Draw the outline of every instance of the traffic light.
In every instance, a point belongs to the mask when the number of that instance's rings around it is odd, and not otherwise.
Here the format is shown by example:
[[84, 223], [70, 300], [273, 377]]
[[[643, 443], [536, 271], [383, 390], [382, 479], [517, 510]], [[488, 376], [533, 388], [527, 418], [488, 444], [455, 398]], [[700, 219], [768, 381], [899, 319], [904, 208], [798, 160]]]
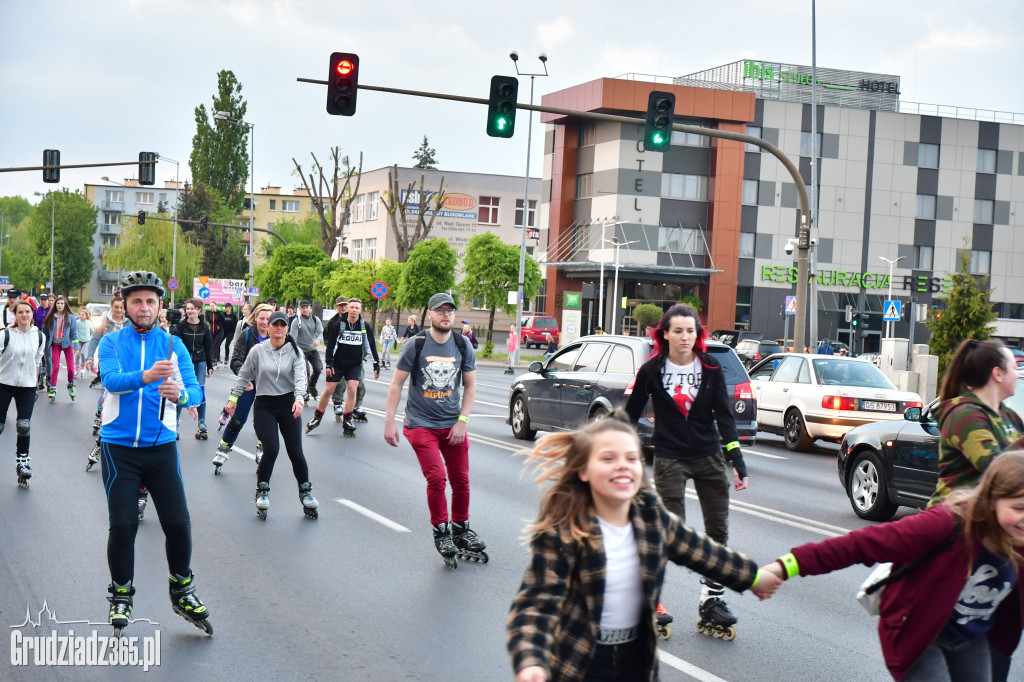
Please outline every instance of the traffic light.
[[358, 80], [359, 58], [357, 54], [336, 52], [331, 54], [329, 67], [327, 101], [326, 111], [332, 115], [352, 116], [355, 112]]
[[199, 230], [206, 230], [208, 225], [208, 216], [204, 214], [200, 216], [199, 225]]
[[[59, 150], [49, 149], [44, 150], [43, 166], [60, 166], [60, 154]], [[60, 168], [43, 168], [43, 181], [46, 183], [59, 183], [60, 172]]]
[[868, 313], [862, 311], [859, 315], [861, 323], [860, 325], [862, 329], [868, 328], [869, 324]]
[[151, 186], [155, 184], [155, 171], [157, 154], [152, 152], [139, 152], [139, 173], [138, 171], [139, 184], [145, 186]]
[[845, 310], [845, 322], [850, 323], [853, 319], [853, 309], [852, 305], [846, 305]]
[[859, 326], [860, 321], [859, 314], [855, 313], [848, 316], [847, 320], [850, 322], [851, 326], [855, 328]]
[[145, 224], [146, 214], [147, 213], [143, 210], [139, 210], [137, 218], [138, 218], [138, 223], [140, 226]]
[[514, 134], [518, 88], [518, 79], [514, 77], [496, 75], [491, 78], [486, 131], [489, 137], [511, 138]]
[[670, 146], [675, 106], [675, 94], [659, 91], [652, 91], [649, 95], [649, 99], [645, 122], [644, 146], [646, 150], [663, 152]]

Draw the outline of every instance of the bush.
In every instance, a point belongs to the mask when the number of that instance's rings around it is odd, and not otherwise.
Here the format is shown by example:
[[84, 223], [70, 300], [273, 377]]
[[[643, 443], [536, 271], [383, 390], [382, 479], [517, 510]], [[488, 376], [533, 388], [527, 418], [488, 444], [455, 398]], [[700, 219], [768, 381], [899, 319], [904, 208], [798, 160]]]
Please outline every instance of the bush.
[[495, 345], [489, 338], [485, 343], [482, 351], [481, 356], [485, 358], [489, 358], [492, 357]]
[[663, 316], [664, 312], [660, 306], [654, 304], [645, 303], [636, 306], [633, 310], [632, 316], [636, 321], [640, 330], [638, 335], [645, 336], [647, 327], [656, 326]]

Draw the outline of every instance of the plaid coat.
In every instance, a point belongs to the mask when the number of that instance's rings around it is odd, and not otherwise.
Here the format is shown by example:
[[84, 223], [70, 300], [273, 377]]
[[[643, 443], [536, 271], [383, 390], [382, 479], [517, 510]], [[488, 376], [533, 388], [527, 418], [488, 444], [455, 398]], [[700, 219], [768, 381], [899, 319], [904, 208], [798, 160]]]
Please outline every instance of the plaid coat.
[[[580, 680], [588, 669], [597, 641], [604, 596], [606, 563], [601, 532], [595, 515], [592, 519], [592, 545], [574, 540], [567, 528], [536, 533], [531, 541], [532, 558], [520, 589], [513, 602], [507, 624], [507, 645], [515, 672], [529, 666], [540, 665], [549, 670], [551, 681]], [[675, 515], [667, 511], [657, 496], [649, 492], [640, 492], [631, 507], [630, 516], [640, 558], [643, 604], [640, 638], [643, 644], [647, 679], [658, 680], [655, 628], [655, 613], [668, 561], [688, 567], [737, 591], [749, 588], [756, 578], [757, 563], [684, 525]]]

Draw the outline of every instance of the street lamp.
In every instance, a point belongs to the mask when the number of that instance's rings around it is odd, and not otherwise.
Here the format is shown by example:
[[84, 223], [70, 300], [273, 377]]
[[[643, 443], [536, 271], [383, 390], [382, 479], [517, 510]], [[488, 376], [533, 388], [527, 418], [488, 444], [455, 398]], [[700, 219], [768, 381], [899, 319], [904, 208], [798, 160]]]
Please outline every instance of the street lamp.
[[249, 228], [249, 287], [254, 287], [254, 253], [255, 249], [254, 236], [254, 215], [255, 211], [254, 192], [254, 124], [238, 119], [231, 118], [229, 111], [217, 111], [212, 116], [214, 120], [228, 122], [248, 126], [250, 130], [250, 142], [251, 146], [250, 155], [250, 205]]
[[[905, 258], [905, 256], [901, 256], [894, 259], [888, 259], [882, 256], [877, 257], [889, 264], [889, 273], [888, 300], [892, 302], [892, 278], [894, 265]], [[891, 338], [892, 334], [892, 322], [886, 322], [886, 338]], [[883, 310], [883, 316], [887, 312]]]
[[615, 248], [615, 272], [613, 290], [613, 303], [611, 325], [609, 331], [610, 334], [615, 334], [616, 332], [618, 310], [620, 303], [616, 301], [614, 297], [618, 296], [618, 285], [620, 264], [619, 253], [620, 246], [627, 246], [634, 243], [638, 243], [638, 241], [620, 242], [616, 239], [602, 239], [602, 241], [612, 244]]
[[[603, 319], [604, 291], [605, 287], [604, 272], [605, 260], [602, 246], [602, 254], [600, 263], [599, 286], [599, 298], [598, 321], [598, 326], [603, 329], [604, 324]], [[615, 222], [609, 223], [602, 220], [601, 242], [607, 241], [604, 236], [606, 226], [611, 225], [615, 226], [625, 224], [622, 222]]]
[[[49, 192], [51, 200], [51, 243], [50, 266], [50, 276], [49, 287], [51, 296], [53, 295], [54, 281], [54, 235], [55, 231], [54, 227], [55, 223], [55, 219], [54, 198], [53, 191]], [[35, 196], [43, 197], [44, 195], [39, 192], [34, 192]]]
[[[523, 219], [518, 277], [518, 292], [516, 308], [515, 327], [517, 337], [521, 342], [522, 336], [521, 332], [524, 292], [526, 244], [526, 235], [529, 223], [530, 152], [531, 148], [533, 111], [528, 109], [528, 129], [526, 167], [523, 212]], [[530, 105], [533, 106], [534, 92], [534, 79], [538, 76], [548, 76], [546, 64], [548, 58], [544, 52], [537, 56], [543, 67], [543, 73], [529, 73], [521, 72], [518, 67], [519, 52], [513, 51], [509, 55], [515, 66], [517, 75], [530, 75]], [[518, 361], [518, 350], [517, 352], [516, 361]]]

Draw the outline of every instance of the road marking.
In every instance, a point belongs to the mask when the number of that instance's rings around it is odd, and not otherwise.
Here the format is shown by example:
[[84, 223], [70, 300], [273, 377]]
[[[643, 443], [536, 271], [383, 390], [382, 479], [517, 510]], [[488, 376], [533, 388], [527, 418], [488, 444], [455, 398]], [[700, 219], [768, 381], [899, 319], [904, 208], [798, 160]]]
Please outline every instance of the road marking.
[[[748, 503], [730, 499], [730, 508], [736, 511], [804, 530], [828, 537], [838, 537], [850, 533], [847, 529], [780, 511]], [[696, 493], [687, 491], [686, 497], [695, 500], [700, 500]]]
[[690, 676], [703, 682], [726, 682], [725, 680], [684, 660], [677, 657], [661, 649], [658, 649], [658, 656], [662, 663], [666, 664]]
[[[470, 441], [477, 442], [501, 449], [504, 449], [514, 453], [521, 451], [523, 447], [513, 446], [502, 441], [488, 436], [484, 436], [470, 432], [468, 435]], [[382, 417], [386, 414], [382, 411], [371, 408], [365, 408], [366, 413]], [[404, 421], [404, 414], [396, 414], [396, 421]], [[479, 416], [502, 416], [500, 415], [474, 415], [474, 417]]]
[[411, 532], [409, 529], [377, 513], [349, 500], [338, 498], [335, 501], [370, 519], [375, 521], [397, 532]]
[[247, 451], [236, 446], [229, 452], [236, 452], [251, 459], [255, 461], [256, 458], [254, 454], [250, 453]]
[[750, 454], [773, 459], [788, 460], [788, 457], [776, 455], [768, 453], [758, 451], [747, 448], [742, 448], [743, 455]]

